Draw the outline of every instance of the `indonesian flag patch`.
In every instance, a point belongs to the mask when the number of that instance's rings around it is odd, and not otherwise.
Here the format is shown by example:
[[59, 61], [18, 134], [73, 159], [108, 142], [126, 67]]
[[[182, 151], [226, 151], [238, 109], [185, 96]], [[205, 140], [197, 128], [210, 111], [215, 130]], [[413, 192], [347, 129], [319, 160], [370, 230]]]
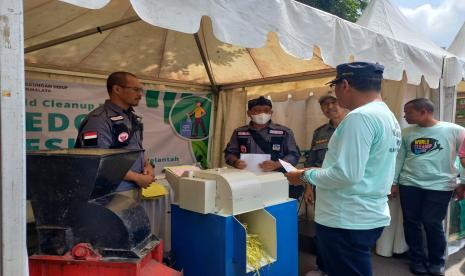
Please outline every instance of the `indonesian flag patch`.
[[97, 132], [95, 131], [89, 131], [83, 133], [83, 145], [86, 146], [97, 146], [98, 136]]

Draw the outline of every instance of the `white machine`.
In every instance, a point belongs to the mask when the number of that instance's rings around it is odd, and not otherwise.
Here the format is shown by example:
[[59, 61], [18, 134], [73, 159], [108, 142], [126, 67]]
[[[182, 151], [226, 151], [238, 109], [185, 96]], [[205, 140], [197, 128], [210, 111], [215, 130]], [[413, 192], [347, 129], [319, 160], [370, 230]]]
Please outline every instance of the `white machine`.
[[167, 169], [166, 176], [172, 187], [175, 192], [175, 200], [181, 208], [192, 211], [205, 214], [212, 213], [225, 216], [236, 215], [256, 210], [288, 200], [288, 184], [287, 180], [282, 173], [277, 172], [261, 173], [253, 173], [248, 171], [229, 168], [218, 168], [216, 169], [188, 171], [181, 176], [176, 176]]
[[[196, 167], [183, 166], [166, 168], [165, 176], [175, 193], [172, 214], [173, 251], [175, 252], [179, 269], [183, 269], [187, 275], [244, 275], [256, 269], [257, 264], [249, 264], [246, 257], [247, 250], [246, 243], [248, 234], [253, 234], [258, 236], [263, 247], [263, 255], [259, 263], [259, 267], [266, 267], [266, 275], [297, 275], [297, 208], [296, 201], [288, 197], [289, 183], [281, 172], [255, 173], [244, 170], [225, 168], [202, 170]], [[208, 259], [209, 263], [204, 262]]]

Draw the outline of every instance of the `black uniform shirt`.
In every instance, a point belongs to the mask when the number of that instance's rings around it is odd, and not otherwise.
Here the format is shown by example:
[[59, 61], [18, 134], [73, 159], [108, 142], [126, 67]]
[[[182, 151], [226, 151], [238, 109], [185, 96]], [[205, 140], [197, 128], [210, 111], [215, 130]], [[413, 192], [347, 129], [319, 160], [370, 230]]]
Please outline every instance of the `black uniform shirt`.
[[[90, 112], [82, 122], [79, 128], [79, 132], [76, 141], [75, 147], [80, 148], [99, 148], [106, 149], [113, 148], [136, 149], [143, 149], [142, 144], [142, 137], [143, 127], [140, 116], [135, 115], [131, 106], [128, 110], [124, 110], [120, 107], [106, 100], [104, 104]], [[130, 170], [137, 173], [142, 173], [144, 168], [144, 154], [142, 151], [139, 157], [132, 166]], [[139, 187], [134, 183], [123, 180], [116, 191], [122, 191]]]
[[288, 128], [278, 124], [273, 123], [270, 121], [267, 126], [259, 130], [255, 130], [252, 126], [252, 124], [246, 125], [235, 129], [229, 142], [225, 150], [224, 149], [226, 163], [232, 165], [235, 159], [240, 158], [240, 153], [265, 153], [263, 149], [256, 143], [252, 136], [252, 132], [254, 131], [260, 135], [266, 142], [270, 144], [272, 151], [272, 160], [276, 162], [278, 157], [296, 166], [300, 157], [300, 152], [298, 148], [292, 131]]

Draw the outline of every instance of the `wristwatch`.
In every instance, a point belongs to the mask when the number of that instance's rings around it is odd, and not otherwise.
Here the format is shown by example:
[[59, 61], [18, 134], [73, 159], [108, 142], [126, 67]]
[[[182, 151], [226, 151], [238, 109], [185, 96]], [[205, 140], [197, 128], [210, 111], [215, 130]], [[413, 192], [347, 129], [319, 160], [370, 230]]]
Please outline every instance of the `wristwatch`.
[[305, 175], [305, 171], [303, 171], [301, 177], [300, 175], [300, 179], [303, 183], [307, 184], [310, 184], [310, 182], [306, 179]]

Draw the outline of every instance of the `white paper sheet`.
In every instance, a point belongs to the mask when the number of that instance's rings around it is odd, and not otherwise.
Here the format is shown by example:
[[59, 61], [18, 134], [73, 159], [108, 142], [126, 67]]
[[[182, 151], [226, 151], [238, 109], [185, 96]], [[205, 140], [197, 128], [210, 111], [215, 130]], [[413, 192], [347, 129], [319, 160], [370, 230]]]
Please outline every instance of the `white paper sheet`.
[[241, 154], [240, 159], [246, 162], [247, 166], [245, 169], [252, 172], [262, 172], [262, 170], [259, 166], [259, 164], [263, 163], [264, 161], [271, 160], [271, 155], [269, 154]]
[[287, 172], [289, 172], [297, 170], [293, 165], [281, 159], [278, 159], [282, 166], [286, 171]]

